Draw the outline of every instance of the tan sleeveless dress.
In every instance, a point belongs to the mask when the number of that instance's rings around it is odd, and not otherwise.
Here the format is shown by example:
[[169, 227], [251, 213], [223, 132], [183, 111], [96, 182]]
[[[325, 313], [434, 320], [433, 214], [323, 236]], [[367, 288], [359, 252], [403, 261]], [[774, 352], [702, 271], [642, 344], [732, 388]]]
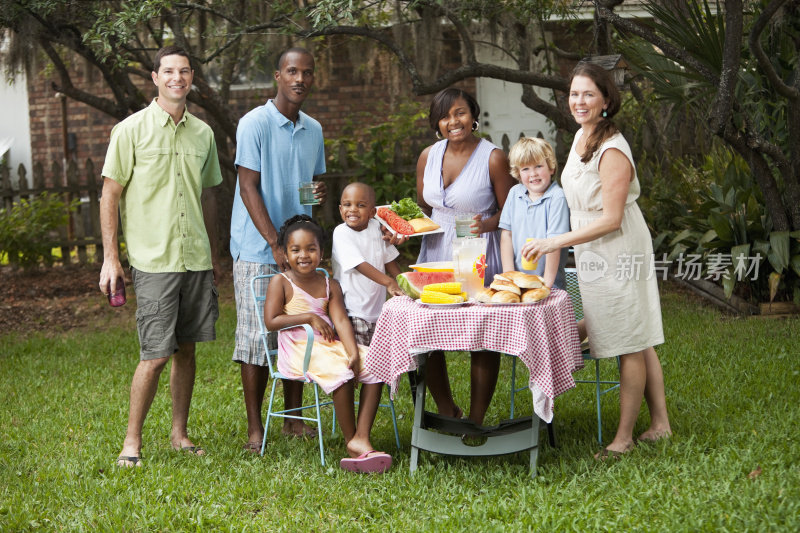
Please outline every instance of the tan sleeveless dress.
[[640, 351], [664, 342], [659, 293], [653, 266], [652, 239], [636, 200], [641, 191], [630, 147], [622, 135], [618, 132], [604, 143], [589, 163], [583, 164], [575, 148], [583, 130], [577, 133], [562, 175], [562, 185], [570, 210], [571, 226], [573, 230], [580, 229], [602, 215], [601, 183], [598, 168], [602, 154], [610, 148], [617, 148], [629, 159], [634, 170], [634, 176], [629, 187], [624, 213], [620, 229], [595, 240], [575, 247], [576, 264], [591, 353], [595, 358], [606, 358]]

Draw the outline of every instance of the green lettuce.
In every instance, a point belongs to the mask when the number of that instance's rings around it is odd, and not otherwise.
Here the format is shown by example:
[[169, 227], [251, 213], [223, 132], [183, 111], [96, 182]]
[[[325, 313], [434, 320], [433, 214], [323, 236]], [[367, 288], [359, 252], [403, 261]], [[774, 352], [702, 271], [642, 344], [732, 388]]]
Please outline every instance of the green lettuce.
[[423, 213], [415, 201], [408, 197], [402, 199], [398, 202], [392, 202], [391, 209], [401, 217], [406, 220], [410, 220], [423, 217]]

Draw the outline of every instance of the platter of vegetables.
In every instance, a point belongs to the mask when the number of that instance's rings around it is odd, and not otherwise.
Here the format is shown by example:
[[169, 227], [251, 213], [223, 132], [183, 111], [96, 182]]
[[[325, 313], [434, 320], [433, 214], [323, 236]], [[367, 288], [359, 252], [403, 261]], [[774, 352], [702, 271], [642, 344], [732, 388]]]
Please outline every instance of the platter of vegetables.
[[414, 236], [443, 232], [442, 228], [423, 213], [417, 204], [410, 198], [404, 198], [397, 202], [393, 202], [389, 205], [379, 206], [375, 217], [379, 222], [393, 233], [399, 233], [403, 235]]

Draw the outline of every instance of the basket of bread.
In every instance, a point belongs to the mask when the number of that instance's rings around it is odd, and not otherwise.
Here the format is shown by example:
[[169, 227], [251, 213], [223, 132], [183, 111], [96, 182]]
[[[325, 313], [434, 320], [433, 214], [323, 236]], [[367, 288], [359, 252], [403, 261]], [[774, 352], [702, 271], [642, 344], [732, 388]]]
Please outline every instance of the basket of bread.
[[501, 274], [495, 274], [493, 281], [490, 286], [482, 289], [475, 298], [477, 302], [487, 304], [500, 304], [533, 303], [540, 301], [548, 297], [551, 290], [544, 284], [544, 280], [540, 276], [517, 271], [508, 271]]

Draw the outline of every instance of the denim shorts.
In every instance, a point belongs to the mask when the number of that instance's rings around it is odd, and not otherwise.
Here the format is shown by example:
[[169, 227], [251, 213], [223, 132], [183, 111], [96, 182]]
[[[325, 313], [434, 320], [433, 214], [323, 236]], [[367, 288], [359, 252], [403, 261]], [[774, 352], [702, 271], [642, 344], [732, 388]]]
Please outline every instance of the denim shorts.
[[199, 271], [156, 273], [143, 272], [132, 268], [133, 287], [136, 295], [137, 306], [136, 317], [140, 346], [140, 360], [156, 359], [170, 356], [177, 350], [179, 344], [216, 340], [215, 324], [219, 316], [218, 297], [217, 289], [213, 282], [213, 270]]

